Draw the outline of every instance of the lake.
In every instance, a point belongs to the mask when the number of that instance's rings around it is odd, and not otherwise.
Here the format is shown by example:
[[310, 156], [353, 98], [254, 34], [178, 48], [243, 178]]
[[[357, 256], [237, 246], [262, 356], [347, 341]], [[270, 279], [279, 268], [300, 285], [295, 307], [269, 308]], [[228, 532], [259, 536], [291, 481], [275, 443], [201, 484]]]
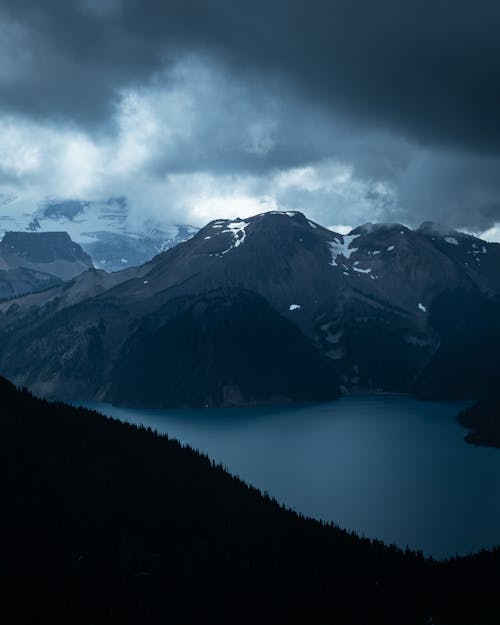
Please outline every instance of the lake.
[[149, 427], [202, 451], [221, 463], [232, 473], [273, 496], [279, 501], [305, 515], [333, 522], [346, 529], [404, 547], [408, 546], [439, 558], [470, 552], [500, 544], [500, 449], [477, 447], [464, 443], [466, 431], [455, 420], [457, 413], [468, 404], [461, 402], [422, 402], [403, 395], [347, 396], [335, 402], [319, 405], [225, 409], [174, 410], [124, 409], [105, 404], [85, 404], [112, 417]]

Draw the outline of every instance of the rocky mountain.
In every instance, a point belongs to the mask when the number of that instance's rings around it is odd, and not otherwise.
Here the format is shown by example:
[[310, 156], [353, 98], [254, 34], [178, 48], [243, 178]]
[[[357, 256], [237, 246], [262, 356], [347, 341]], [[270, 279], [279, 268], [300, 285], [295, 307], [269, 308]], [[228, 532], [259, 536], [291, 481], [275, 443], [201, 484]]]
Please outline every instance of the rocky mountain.
[[0, 302], [0, 327], [6, 327], [14, 321], [18, 324], [24, 317], [28, 317], [28, 322], [32, 321], [31, 314], [36, 313], [45, 314], [48, 306], [52, 313], [77, 304], [85, 300], [101, 294], [124, 281], [142, 275], [147, 269], [147, 265], [137, 268], [133, 267], [119, 272], [109, 273], [103, 270], [92, 268], [80, 274], [70, 281], [63, 282], [59, 280], [52, 286], [45, 285], [43, 290], [35, 292], [28, 292], [24, 295]]
[[32, 270], [21, 267], [14, 269], [7, 269], [0, 270], [0, 307], [4, 301], [22, 296], [26, 294], [36, 293], [62, 284], [62, 281], [56, 277], [46, 273]]
[[61, 281], [71, 279], [93, 266], [90, 256], [84, 252], [80, 246], [72, 241], [68, 234], [63, 232], [32, 233], [24, 232], [7, 232], [0, 243], [0, 298], [5, 299], [47, 289], [59, 285]]
[[16, 204], [16, 198], [11, 198], [0, 207], [0, 229], [36, 232], [59, 231], [67, 232], [92, 258], [95, 266], [110, 272], [122, 270], [127, 267], [141, 265], [159, 253], [193, 236], [198, 229], [188, 225], [178, 225], [161, 222], [157, 223], [134, 223], [131, 219], [126, 197], [115, 197], [100, 201], [90, 201], [77, 199], [45, 200], [32, 212], [20, 212]]
[[[306, 219], [301, 213], [268, 212], [246, 219], [212, 221], [189, 240], [155, 257], [151, 262], [110, 289], [60, 310], [47, 303], [3, 327], [0, 372], [46, 395], [152, 405], [221, 405], [334, 397], [337, 392], [394, 391], [437, 397], [475, 397], [496, 387], [500, 351], [500, 246], [428, 223], [413, 231], [399, 224], [366, 224], [343, 236]], [[4, 307], [4, 320], [10, 311]]]

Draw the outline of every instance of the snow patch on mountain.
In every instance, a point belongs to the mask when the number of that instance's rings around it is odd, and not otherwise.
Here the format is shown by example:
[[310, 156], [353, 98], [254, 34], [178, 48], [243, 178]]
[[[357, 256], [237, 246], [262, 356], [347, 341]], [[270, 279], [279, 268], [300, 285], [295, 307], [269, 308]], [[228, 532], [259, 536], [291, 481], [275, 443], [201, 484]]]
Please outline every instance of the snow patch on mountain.
[[357, 272], [366, 274], [371, 272], [372, 270], [371, 268], [363, 269], [356, 266], [355, 267], [354, 265], [353, 270]]
[[267, 213], [262, 213], [258, 216], [262, 216], [268, 214], [286, 216], [290, 217], [294, 217], [298, 214], [300, 214], [296, 211], [270, 211]]
[[330, 261], [330, 265], [334, 266], [338, 266], [337, 261], [338, 257], [342, 256], [346, 259], [350, 259], [350, 256], [358, 250], [358, 248], [352, 248], [350, 247], [352, 243], [355, 239], [359, 238], [360, 234], [356, 235], [345, 235], [340, 237], [342, 241], [337, 237], [332, 241], [329, 244], [332, 256], [332, 260]]
[[290, 311], [299, 310], [301, 309], [301, 305], [297, 304], [291, 304], [289, 307], [289, 309]]
[[225, 254], [231, 250], [239, 246], [244, 243], [246, 236], [246, 229], [250, 222], [246, 222], [241, 220], [242, 221], [237, 221], [228, 223], [226, 229], [221, 231], [221, 233], [231, 233], [234, 238], [233, 242], [230, 247], [223, 251], [221, 255]]
[[443, 239], [448, 243], [454, 245], [460, 245], [455, 237], [448, 236]]

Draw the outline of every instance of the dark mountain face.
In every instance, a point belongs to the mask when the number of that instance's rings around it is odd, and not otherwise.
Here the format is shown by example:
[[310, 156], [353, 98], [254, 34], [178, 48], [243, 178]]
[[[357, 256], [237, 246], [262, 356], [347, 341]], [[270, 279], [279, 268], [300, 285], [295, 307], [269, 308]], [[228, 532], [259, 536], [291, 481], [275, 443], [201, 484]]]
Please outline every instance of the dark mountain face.
[[9, 300], [13, 298], [17, 298], [26, 294], [35, 293], [61, 285], [62, 281], [58, 278], [49, 274], [20, 267], [10, 270], [0, 270], [0, 300]]
[[136, 332], [125, 342], [111, 376], [113, 381], [107, 396], [115, 402], [142, 406], [151, 404], [151, 397], [160, 405], [221, 406], [294, 401], [323, 401], [333, 399], [338, 393], [338, 386], [333, 368], [326, 358], [322, 357], [295, 325], [274, 311], [264, 299], [250, 292], [228, 289], [209, 292], [203, 295], [178, 298], [142, 321]]
[[[36, 308], [18, 324], [14, 333], [7, 322], [4, 327], [5, 354], [15, 349], [18, 355], [10, 368], [12, 379], [21, 379], [40, 394], [68, 399], [101, 399], [120, 404], [158, 406], [218, 406], [299, 401], [321, 401], [333, 399], [338, 395], [338, 383], [334, 369], [295, 325], [278, 314], [258, 295], [237, 288], [208, 292], [200, 297], [179, 297], [154, 313], [137, 318], [115, 300], [91, 298], [75, 306], [58, 309], [52, 314], [40, 313]], [[53, 301], [47, 308], [58, 304]]]
[[66, 232], [47, 232], [43, 233], [23, 232], [7, 232], [0, 243], [0, 268], [7, 270], [22, 268], [48, 274], [63, 280], [67, 280], [72, 278], [93, 266], [91, 258], [77, 243], [73, 242]]
[[17, 255], [33, 263], [50, 263], [59, 260], [63, 260], [71, 262], [81, 262], [86, 263], [88, 267], [92, 266], [91, 259], [82, 249], [77, 243], [73, 242], [66, 232], [51, 232], [41, 233], [19, 232], [7, 232], [0, 243], [0, 253], [7, 255], [12, 254]]
[[[56, 395], [75, 391], [80, 396], [135, 403], [191, 405], [218, 404], [310, 398], [314, 387], [323, 399], [323, 376], [328, 370], [331, 394], [335, 394], [338, 382], [347, 391], [401, 391], [441, 397], [476, 396], [491, 388], [500, 350], [500, 246], [454, 232], [441, 232], [428, 223], [415, 232], [399, 224], [364, 224], [344, 237], [306, 219], [302, 214], [271, 212], [243, 220], [217, 220], [205, 226], [194, 238], [161, 254], [113, 288], [64, 310], [48, 306], [39, 307], [18, 323], [9, 323], [0, 358], [0, 370], [20, 383], [28, 383], [39, 392]], [[284, 349], [291, 326], [302, 334], [289, 339], [304, 357], [293, 356], [302, 387], [271, 377], [277, 393], [265, 386], [265, 376], [257, 377], [258, 362], [271, 361], [275, 372], [292, 355]], [[133, 381], [134, 361], [149, 374], [136, 373], [148, 389], [147, 397], [139, 396]], [[95, 348], [95, 331], [99, 337], [99, 359], [88, 358]], [[247, 308], [255, 313], [245, 315], [240, 299], [251, 295]], [[182, 371], [183, 385], [172, 371], [177, 360]], [[257, 399], [249, 379], [266, 391]], [[236, 345], [233, 351], [225, 348], [230, 342]], [[155, 345], [163, 357], [153, 355]], [[292, 397], [285, 389], [296, 388]], [[25, 344], [25, 354], [16, 348]], [[315, 365], [309, 350], [315, 350]]]

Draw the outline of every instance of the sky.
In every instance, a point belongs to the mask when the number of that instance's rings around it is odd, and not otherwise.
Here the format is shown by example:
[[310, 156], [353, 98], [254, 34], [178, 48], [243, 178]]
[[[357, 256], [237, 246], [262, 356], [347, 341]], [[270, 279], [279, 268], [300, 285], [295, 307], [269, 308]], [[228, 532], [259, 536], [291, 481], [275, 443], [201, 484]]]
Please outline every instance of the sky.
[[321, 224], [347, 230], [366, 221], [400, 222], [413, 227], [427, 219], [500, 242], [500, 4], [495, 0], [477, 0], [473, 3], [448, 0], [196, 0], [2, 0], [0, 7], [0, 203], [8, 210], [30, 212], [48, 198], [98, 200], [119, 196], [127, 197], [132, 223], [187, 223], [200, 226], [212, 219], [244, 217], [267, 210], [299, 210]]

